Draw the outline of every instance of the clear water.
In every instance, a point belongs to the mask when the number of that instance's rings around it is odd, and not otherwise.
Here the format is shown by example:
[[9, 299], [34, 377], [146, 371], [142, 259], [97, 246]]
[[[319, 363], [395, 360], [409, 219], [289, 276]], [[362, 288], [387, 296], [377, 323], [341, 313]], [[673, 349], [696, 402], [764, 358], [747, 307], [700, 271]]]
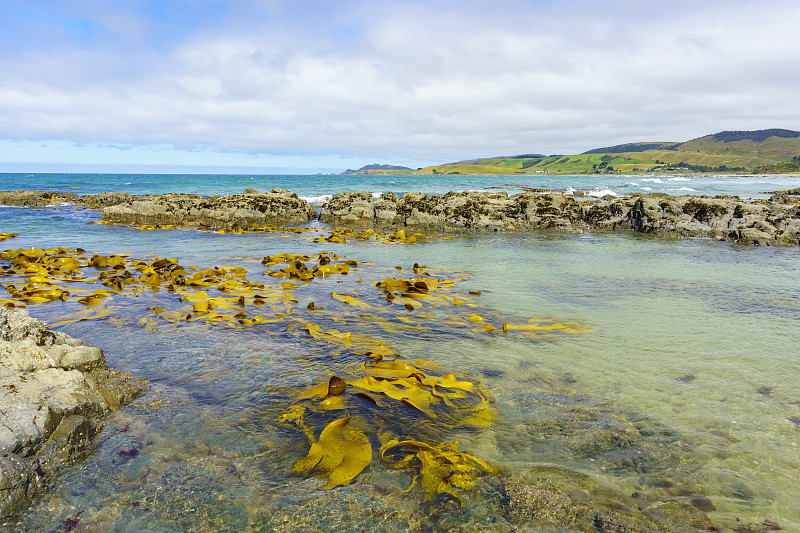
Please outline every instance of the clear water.
[[[101, 252], [178, 258], [182, 265], [244, 265], [250, 279], [271, 284], [282, 281], [263, 276], [262, 256], [285, 252], [315, 254], [327, 250], [363, 262], [347, 276], [318, 279], [294, 291], [296, 317], [311, 317], [304, 304], [312, 300], [326, 309], [312, 319], [325, 326], [379, 337], [408, 358], [424, 358], [479, 384], [492, 396], [498, 419], [490, 429], [469, 431], [437, 422], [408, 430], [420, 421], [410, 413], [376, 414], [375, 424], [395, 432], [418, 431], [433, 440], [453, 442], [507, 474], [578, 477], [596, 498], [626, 498], [636, 492], [650, 501], [689, 494], [707, 496], [714, 505], [708, 516], [723, 530], [772, 519], [786, 531], [800, 530], [800, 389], [800, 251], [796, 248], [744, 248], [711, 241], [654, 239], [630, 234], [524, 234], [460, 235], [419, 244], [382, 246], [353, 240], [345, 244], [309, 242], [316, 233], [233, 235], [185, 231], [145, 231], [88, 224], [98, 213], [62, 206], [42, 209], [0, 208], [0, 232], [20, 233], [1, 248], [68, 246]], [[422, 508], [419, 493], [403, 494], [412, 478], [375, 462], [347, 488], [316, 491], [323, 478], [294, 475], [291, 466], [309, 450], [305, 438], [277, 423], [295, 394], [335, 373], [345, 375], [364, 358], [287, 330], [284, 322], [237, 330], [200, 323], [138, 322], [152, 304], [171, 309], [186, 305], [164, 292], [114, 298], [109, 317], [59, 326], [59, 330], [104, 348], [109, 366], [149, 378], [151, 389], [108, 420], [93, 455], [68, 471], [7, 529], [60, 532], [80, 511], [79, 526], [88, 530], [135, 531], [252, 531], [407, 530]], [[432, 274], [458, 279], [451, 294], [475, 304], [428, 310], [438, 320], [402, 321], [418, 312], [356, 311], [330, 297], [330, 291], [354, 294], [377, 307], [381, 299], [371, 282], [393, 276], [411, 277], [414, 262], [429, 266]], [[475, 334], [467, 327], [449, 327], [447, 321], [475, 313], [495, 322], [525, 323], [531, 317], [589, 325], [591, 333], [538, 336]], [[346, 181], [339, 177], [298, 177], [255, 178], [254, 188], [282, 186], [308, 197], [349, 189], [379, 190], [364, 181]], [[63, 176], [14, 181], [1, 189], [80, 186], [82, 194], [117, 188], [113, 184], [132, 177], [96, 178]], [[565, 427], [580, 437], [610, 428], [643, 436], [634, 447], [608, 450], [567, 438]], [[502, 525], [488, 491], [468, 498], [461, 516], [464, 524]], [[210, 195], [242, 190], [245, 177], [202, 182], [193, 177], [184, 190]], [[54, 323], [82, 307], [72, 302], [29, 305], [30, 314]], [[736, 181], [709, 193], [782, 189], [798, 185], [785, 181], [744, 185]], [[399, 177], [399, 190], [457, 189], [438, 182]], [[118, 188], [132, 192], [162, 192], [181, 188], [151, 179], [152, 189]], [[479, 188], [507, 178], [477, 177], [460, 188]], [[625, 451], [648, 455], [631, 468]], [[558, 187], [576, 186], [562, 177]], [[138, 449], [135, 458], [119, 452]], [[381, 328], [389, 321], [402, 327]]]

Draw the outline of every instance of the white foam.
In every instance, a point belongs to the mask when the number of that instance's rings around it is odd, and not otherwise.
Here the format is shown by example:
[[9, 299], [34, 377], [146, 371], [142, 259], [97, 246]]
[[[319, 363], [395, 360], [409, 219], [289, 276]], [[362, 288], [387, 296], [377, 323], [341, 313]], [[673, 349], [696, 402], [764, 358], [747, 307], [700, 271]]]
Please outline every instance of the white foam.
[[692, 181], [688, 178], [682, 177], [675, 177], [671, 178], [668, 178], [668, 181], [678, 182], [679, 181], [683, 182], [684, 181]]
[[606, 189], [601, 189], [603, 190], [596, 190], [587, 192], [590, 196], [599, 198], [602, 197], [608, 196], [612, 196], [616, 197], [618, 195], [617, 194], [610, 190]]
[[651, 191], [653, 190], [652, 187], [651, 187], [643, 186], [645, 187], [641, 187], [641, 189], [647, 191]]
[[680, 191], [695, 192], [695, 189], [688, 187], [681, 187], [677, 188], [669, 189], [671, 191]]
[[309, 203], [309, 205], [321, 205], [326, 202], [332, 198], [332, 194], [323, 194], [325, 195], [311, 196], [300, 196], [301, 199]]
[[567, 195], [574, 195], [574, 194], [576, 191], [576, 189], [569, 187], [565, 192], [564, 194]]
[[634, 182], [630, 182], [630, 183], [627, 184], [631, 186], [639, 187], [639, 184]]
[[659, 178], [646, 178], [644, 179], [640, 180], [644, 182], [663, 183], [663, 181]]

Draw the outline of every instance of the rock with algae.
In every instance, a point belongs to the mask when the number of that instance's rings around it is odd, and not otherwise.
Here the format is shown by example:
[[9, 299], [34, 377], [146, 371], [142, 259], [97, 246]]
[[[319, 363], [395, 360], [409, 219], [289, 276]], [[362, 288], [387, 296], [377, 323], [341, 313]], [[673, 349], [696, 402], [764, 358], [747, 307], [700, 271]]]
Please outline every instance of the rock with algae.
[[417, 228], [439, 231], [466, 231], [549, 230], [578, 233], [588, 229], [609, 231], [626, 230], [668, 237], [694, 237], [711, 238], [749, 245], [798, 245], [800, 241], [800, 209], [784, 205], [797, 197], [784, 194], [765, 200], [747, 201], [735, 196], [666, 196], [636, 194], [624, 197], [609, 197], [580, 201], [573, 195], [553, 191], [539, 192], [530, 191], [509, 196], [506, 192], [470, 191], [452, 192], [442, 195], [410, 193], [400, 197], [388, 192], [374, 201], [370, 192], [360, 191], [355, 193], [339, 193], [321, 208], [320, 219], [324, 222], [346, 225], [368, 225]]
[[316, 211], [295, 194], [281, 188], [273, 188], [271, 192], [262, 193], [254, 189], [248, 189], [242, 194], [205, 198], [192, 194], [175, 194], [153, 195], [147, 198], [135, 199], [107, 207], [103, 209], [103, 220], [133, 224], [199, 226], [213, 228], [246, 228], [254, 224], [275, 223], [295, 223], [306, 222], [316, 218]]
[[146, 381], [108, 368], [102, 350], [85, 344], [63, 333], [51, 331], [45, 323], [31, 317], [24, 309], [0, 310], [0, 517], [18, 511], [44, 485], [64, 467], [89, 452], [94, 437], [102, 426], [105, 415], [138, 394], [146, 385]]

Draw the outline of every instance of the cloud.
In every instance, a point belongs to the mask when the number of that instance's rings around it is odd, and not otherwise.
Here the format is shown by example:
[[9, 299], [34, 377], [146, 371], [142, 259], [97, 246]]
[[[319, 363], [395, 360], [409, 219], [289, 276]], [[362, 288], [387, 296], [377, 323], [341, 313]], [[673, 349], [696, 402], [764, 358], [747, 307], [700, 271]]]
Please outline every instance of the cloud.
[[[183, 2], [171, 12], [156, 11], [153, 4], [138, 4], [138, 11], [112, 12], [98, 4], [80, 12], [84, 25], [65, 17], [46, 22], [56, 28], [53, 40], [3, 48], [6, 58], [0, 78], [0, 138], [175, 146], [184, 150], [196, 146], [268, 154], [337, 154], [354, 157], [441, 160], [525, 152], [570, 153], [619, 142], [642, 140], [682, 140], [724, 129], [799, 128], [800, 108], [795, 95], [800, 76], [795, 68], [800, 40], [793, 23], [800, 18], [800, 5], [789, 1], [741, 2], [618, 2], [607, 5], [575, 0], [556, 2], [435, 2], [335, 3], [253, 2], [228, 9], [212, 2], [213, 12], [202, 11], [205, 3]], [[181, 11], [191, 13], [188, 21], [180, 18]]]

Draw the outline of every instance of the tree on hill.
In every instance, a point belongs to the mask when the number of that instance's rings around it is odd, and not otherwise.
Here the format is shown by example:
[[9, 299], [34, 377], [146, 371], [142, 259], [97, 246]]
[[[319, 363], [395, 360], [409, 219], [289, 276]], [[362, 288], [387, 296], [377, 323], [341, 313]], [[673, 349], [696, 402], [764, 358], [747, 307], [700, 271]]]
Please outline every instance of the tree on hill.
[[795, 138], [800, 137], [800, 131], [773, 128], [769, 129], [750, 131], [724, 131], [711, 135], [715, 140], [723, 142], [730, 142], [746, 140], [750, 140], [756, 142], [762, 142], [770, 137]]

